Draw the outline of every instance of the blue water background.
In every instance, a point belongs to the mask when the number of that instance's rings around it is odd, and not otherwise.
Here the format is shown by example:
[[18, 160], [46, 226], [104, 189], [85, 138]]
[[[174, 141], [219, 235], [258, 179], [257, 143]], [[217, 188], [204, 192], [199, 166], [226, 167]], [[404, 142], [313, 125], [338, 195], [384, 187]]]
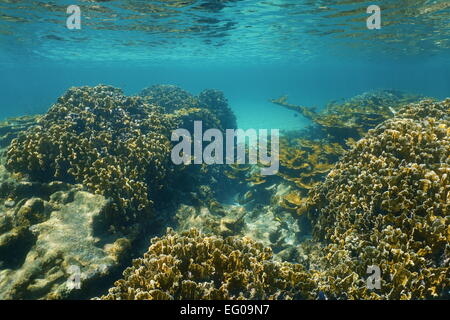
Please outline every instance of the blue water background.
[[[267, 101], [287, 94], [291, 103], [322, 108], [330, 101], [353, 96], [374, 89], [398, 89], [442, 99], [450, 95], [449, 5], [444, 1], [407, 1], [395, 7], [392, 1], [378, 1], [387, 8], [384, 12], [383, 29], [376, 31], [367, 30], [365, 25], [367, 1], [317, 1], [290, 0], [259, 1], [250, 0], [234, 1], [221, 1], [226, 5], [218, 8], [203, 3], [218, 3], [206, 1], [185, 1], [186, 5], [181, 8], [174, 8], [173, 1], [116, 1], [96, 3], [77, 1], [24, 1], [20, 4], [0, 0], [0, 8], [5, 14], [0, 14], [0, 119], [27, 114], [43, 113], [71, 86], [107, 84], [122, 88], [126, 94], [135, 94], [145, 87], [155, 84], [175, 84], [195, 94], [206, 88], [223, 90], [236, 114], [240, 128], [264, 128], [297, 129], [309, 124], [307, 120]], [[77, 31], [65, 29], [65, 6], [73, 3], [83, 5], [83, 29]], [[150, 3], [158, 5], [169, 13], [162, 18], [160, 12], [138, 12]], [[138, 10], [123, 9], [124, 3], [143, 6]], [[414, 3], [414, 8], [404, 13], [404, 7]], [[174, 28], [184, 31], [175, 34]], [[162, 27], [155, 31], [150, 27]]]
[[241, 66], [237, 65], [217, 64], [206, 66], [173, 65], [153, 66], [143, 66], [132, 63], [110, 63], [106, 65], [70, 62], [66, 64], [11, 65], [3, 68], [0, 83], [0, 93], [1, 101], [0, 118], [45, 112], [51, 104], [71, 86], [107, 84], [122, 88], [126, 94], [136, 94], [145, 87], [154, 84], [175, 84], [195, 94], [206, 88], [216, 88], [224, 91], [232, 108], [238, 117], [238, 125], [242, 128], [301, 128], [307, 121], [299, 117], [294, 117], [294, 113], [270, 103], [269, 99], [287, 95], [292, 103], [320, 107], [333, 100], [353, 96], [369, 90], [387, 88], [399, 89], [434, 97], [441, 99], [450, 96], [450, 68], [433, 59], [422, 62], [403, 64], [398, 62], [377, 64], [364, 63], [342, 64], [338, 61], [331, 60], [327, 63], [314, 64]]

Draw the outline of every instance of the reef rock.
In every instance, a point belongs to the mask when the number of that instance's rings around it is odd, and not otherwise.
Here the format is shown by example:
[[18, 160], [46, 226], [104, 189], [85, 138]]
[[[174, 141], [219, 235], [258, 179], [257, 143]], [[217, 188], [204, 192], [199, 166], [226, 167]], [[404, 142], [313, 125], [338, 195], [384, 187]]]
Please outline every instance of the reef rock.
[[95, 289], [95, 283], [108, 275], [111, 270], [119, 265], [129, 246], [129, 241], [116, 235], [112, 236], [102, 230], [102, 222], [104, 211], [108, 210], [109, 202], [102, 196], [74, 189], [69, 192], [59, 191], [50, 196], [49, 201], [38, 198], [30, 198], [13, 210], [2, 212], [0, 222], [0, 277], [0, 299], [57, 299], [83, 296], [89, 291]]

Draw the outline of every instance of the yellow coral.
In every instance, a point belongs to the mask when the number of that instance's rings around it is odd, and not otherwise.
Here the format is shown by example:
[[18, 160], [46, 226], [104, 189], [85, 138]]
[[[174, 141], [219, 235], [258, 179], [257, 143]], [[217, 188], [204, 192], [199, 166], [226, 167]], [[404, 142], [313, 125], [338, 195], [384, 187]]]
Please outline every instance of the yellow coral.
[[[449, 219], [450, 205], [448, 194], [450, 186], [446, 175], [450, 169], [450, 136], [446, 129], [450, 123], [450, 99], [439, 103], [428, 100], [406, 106], [399, 111], [397, 116], [372, 130], [349, 151], [339, 162], [323, 183], [312, 190], [309, 202], [315, 237], [326, 242], [323, 265], [324, 288], [332, 297], [362, 299], [419, 299], [432, 298], [444, 295], [450, 286], [450, 264]], [[382, 271], [381, 289], [372, 292], [365, 286], [366, 270], [369, 265], [378, 265]]]
[[99, 298], [107, 300], [176, 299], [290, 299], [311, 298], [315, 296], [315, 282], [313, 278], [301, 265], [284, 262], [277, 262], [272, 259], [272, 251], [253, 241], [248, 238], [229, 237], [223, 238], [216, 236], [202, 235], [196, 228], [179, 234], [169, 229], [167, 234], [161, 238], [154, 238], [148, 252], [141, 258], [134, 260], [131, 266], [124, 271], [124, 278], [117, 281], [107, 294]]

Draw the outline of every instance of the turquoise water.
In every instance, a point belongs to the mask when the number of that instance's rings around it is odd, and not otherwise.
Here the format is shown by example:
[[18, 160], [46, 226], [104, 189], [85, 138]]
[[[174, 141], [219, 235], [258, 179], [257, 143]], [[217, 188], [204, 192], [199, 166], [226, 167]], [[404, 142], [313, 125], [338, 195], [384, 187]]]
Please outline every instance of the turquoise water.
[[[217, 88], [224, 92], [237, 116], [239, 126], [259, 128], [268, 127], [293, 129], [303, 127], [307, 120], [294, 117], [293, 113], [275, 106], [267, 100], [287, 94], [291, 102], [320, 108], [330, 101], [349, 97], [374, 89], [398, 89], [435, 97], [440, 99], [446, 97], [450, 88], [449, 19], [450, 7], [448, 1], [378, 1], [382, 11], [381, 30], [368, 30], [366, 24], [366, 8], [373, 3], [365, 1], [260, 1], [245, 0], [241, 1], [53, 1], [0, 1], [0, 92], [2, 99], [1, 118], [31, 113], [43, 113], [69, 86], [109, 84], [122, 88], [127, 94], [135, 94], [145, 87], [161, 83], [175, 84], [195, 94], [205, 88]], [[81, 9], [81, 30], [69, 30], [66, 26], [66, 7], [71, 4], [78, 4]]]

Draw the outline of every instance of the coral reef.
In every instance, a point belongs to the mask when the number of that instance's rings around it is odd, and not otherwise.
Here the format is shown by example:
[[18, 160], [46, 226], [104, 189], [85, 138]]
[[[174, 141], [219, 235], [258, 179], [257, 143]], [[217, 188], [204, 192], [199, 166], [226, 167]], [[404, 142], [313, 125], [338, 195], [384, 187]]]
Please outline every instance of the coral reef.
[[[210, 89], [203, 90], [198, 96], [194, 96], [188, 92], [174, 85], [154, 85], [141, 91], [140, 96], [142, 96], [146, 102], [160, 106], [164, 108], [165, 113], [173, 113], [180, 110], [185, 114], [191, 111], [199, 112], [199, 108], [204, 113], [209, 110], [210, 114], [207, 118], [214, 116], [217, 120], [209, 120], [210, 125], [215, 122], [215, 124], [210, 126], [211, 128], [232, 129], [237, 127], [235, 115], [230, 108], [227, 100], [222, 92], [218, 90]], [[205, 119], [203, 118], [196, 118], [196, 120]]]
[[331, 143], [326, 140], [312, 140], [284, 137], [280, 142], [280, 168], [277, 175], [283, 178], [283, 180], [291, 183], [295, 188], [293, 191], [285, 195], [282, 199], [281, 205], [286, 209], [293, 210], [298, 214], [302, 214], [306, 212], [307, 199], [309, 190], [321, 183], [324, 178], [333, 167], [341, 155], [346, 151], [339, 143]]
[[193, 227], [204, 233], [226, 236], [232, 236], [247, 237], [272, 249], [276, 260], [295, 261], [296, 257], [295, 247], [303, 241], [303, 236], [310, 231], [310, 226], [303, 223], [307, 220], [306, 216], [301, 218], [281, 206], [280, 202], [291, 189], [281, 184], [268, 190], [265, 196], [271, 200], [266, 203], [257, 199], [253, 199], [244, 205], [236, 203], [232, 204], [222, 204], [210, 196], [202, 196], [203, 202], [197, 206], [183, 204], [177, 209], [176, 218], [176, 231], [186, 231]]
[[7, 153], [7, 168], [12, 171], [28, 174], [32, 180], [44, 181], [57, 180], [82, 183], [90, 191], [113, 199], [116, 212], [126, 211], [128, 215], [116, 215], [112, 218], [114, 224], [137, 220], [139, 216], [150, 210], [152, 192], [161, 188], [161, 181], [165, 177], [170, 145], [168, 138], [171, 122], [154, 106], [143, 103], [140, 98], [123, 96], [121, 90], [106, 86], [72, 88], [61, 97], [39, 121], [37, 126], [32, 127], [14, 139]]
[[[420, 299], [441, 297], [448, 293], [450, 285], [450, 209], [450, 99], [438, 103], [428, 100], [406, 106], [397, 112], [396, 116], [373, 129], [348, 152], [328, 175], [324, 183], [311, 190], [310, 216], [314, 222], [314, 235], [317, 240], [326, 242], [327, 246], [324, 251], [322, 290], [333, 298], [368, 299]], [[368, 289], [364, 280], [367, 276], [367, 266], [378, 265], [382, 272], [381, 288], [374, 291]]]
[[347, 138], [360, 139], [370, 129], [384, 121], [394, 116], [398, 108], [406, 104], [421, 100], [425, 97], [393, 90], [381, 90], [368, 92], [340, 102], [333, 102], [327, 105], [325, 109], [318, 113], [314, 109], [303, 106], [294, 105], [287, 102], [287, 96], [270, 100], [273, 103], [297, 112], [311, 120], [322, 130], [327, 134], [329, 139], [334, 142], [341, 142]]
[[143, 257], [133, 261], [133, 265], [125, 270], [123, 279], [116, 281], [115, 286], [110, 289], [108, 294], [99, 298], [107, 300], [180, 299], [301, 299], [312, 298], [315, 285], [314, 279], [300, 265], [273, 261], [271, 250], [246, 238], [210, 236], [203, 235], [195, 229], [190, 230], [179, 234], [169, 229], [167, 235], [161, 238], [154, 238], [148, 251]]
[[7, 119], [0, 122], [0, 148], [5, 148], [10, 144], [13, 139], [17, 137], [18, 133], [27, 129], [36, 123], [40, 116], [38, 115], [26, 115], [28, 116], [23, 116], [12, 118]]
[[[222, 179], [222, 168], [198, 166], [173, 166], [170, 161], [171, 130], [179, 127], [191, 128], [194, 121], [202, 120], [206, 127], [223, 128], [213, 111], [214, 107], [223, 103], [222, 96], [213, 90], [202, 95], [202, 103], [195, 107], [189, 106], [166, 113], [156, 100], [149, 104], [141, 97], [125, 97], [120, 89], [101, 85], [94, 87], [71, 88], [42, 116], [11, 119], [0, 124], [1, 142], [0, 159], [0, 299], [53, 299], [91, 296], [99, 282], [111, 276], [132, 254], [141, 253], [140, 241], [169, 223], [180, 200], [190, 203], [200, 201], [202, 184], [213, 185], [216, 192], [226, 194], [217, 184], [227, 188], [227, 183], [219, 183]], [[80, 268], [81, 288], [72, 289], [68, 283], [73, 267]], [[155, 209], [156, 203], [159, 216], [146, 219]]]
[[222, 91], [211, 89], [206, 89], [201, 92], [198, 97], [199, 102], [200, 106], [207, 109], [215, 115], [220, 121], [221, 125], [223, 129], [233, 129], [237, 128], [236, 118], [234, 114], [228, 105], [228, 102], [224, 95]]
[[183, 109], [198, 108], [200, 107], [198, 99], [188, 92], [174, 85], [154, 85], [150, 87], [143, 89], [140, 93], [144, 100], [150, 104], [154, 104], [164, 108], [164, 113], [172, 113], [177, 110]]
[[[223, 117], [229, 123], [232, 113], [221, 93], [214, 90], [203, 91], [198, 98], [174, 86], [157, 86], [145, 91], [146, 98], [124, 96], [121, 90], [112, 87], [100, 85], [92, 88], [88, 87], [72, 88], [60, 98], [37, 123], [14, 139], [7, 152], [7, 168], [12, 171], [29, 175], [31, 180], [44, 181], [59, 180], [69, 182], [82, 183], [91, 192], [112, 198], [115, 212], [124, 214], [111, 214], [111, 224], [118, 226], [127, 224], [146, 218], [151, 211], [155, 196], [170, 179], [167, 174], [176, 171], [171, 166], [169, 155], [171, 149], [170, 134], [172, 129], [180, 127], [191, 129], [194, 120], [203, 120], [205, 127], [222, 128], [223, 125], [213, 112], [217, 110], [219, 117]], [[160, 106], [165, 107], [170, 114], [164, 113]]]
[[[204, 128], [235, 129], [236, 120], [222, 92], [206, 89], [196, 96], [175, 86], [159, 85], [143, 90], [140, 96], [127, 97], [117, 88], [101, 86], [72, 88], [57, 101], [45, 115], [11, 119], [0, 123], [0, 299], [56, 299], [93, 297], [107, 287], [132, 257], [141, 256], [148, 247], [147, 239], [171, 226], [166, 235], [153, 239], [147, 253], [133, 263], [102, 299], [312, 299], [323, 297], [334, 299], [421, 299], [449, 297], [450, 275], [450, 99], [440, 102], [429, 100], [416, 101], [419, 97], [392, 91], [370, 92], [345, 101], [332, 103], [324, 111], [316, 112], [309, 108], [288, 104], [285, 97], [273, 102], [300, 112], [314, 122], [310, 132], [284, 132], [280, 140], [280, 166], [277, 175], [261, 177], [257, 165], [231, 165], [223, 166], [189, 165], [173, 166], [170, 161], [171, 131], [177, 127], [192, 130], [194, 121], [201, 120]], [[371, 289], [367, 286], [368, 266], [378, 266], [381, 271], [381, 288]], [[74, 277], [74, 268], [79, 270], [79, 279]], [[82, 288], [74, 288], [79, 280]]]

